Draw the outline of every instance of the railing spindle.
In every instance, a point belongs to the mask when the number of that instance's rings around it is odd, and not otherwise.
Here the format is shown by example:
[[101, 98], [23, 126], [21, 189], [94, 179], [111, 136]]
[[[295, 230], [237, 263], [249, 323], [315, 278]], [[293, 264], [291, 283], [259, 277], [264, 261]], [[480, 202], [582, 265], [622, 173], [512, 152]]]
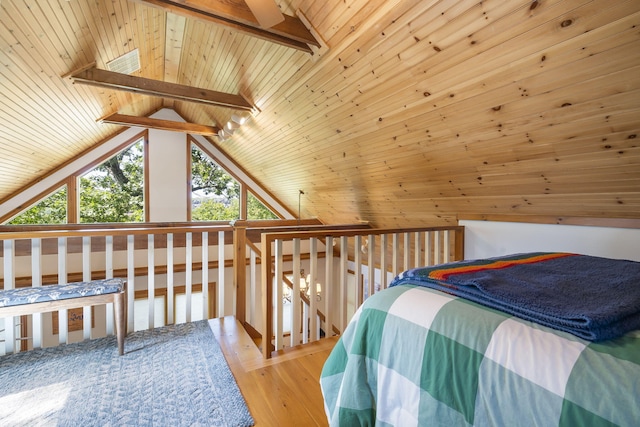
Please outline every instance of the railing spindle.
[[149, 233], [147, 240], [148, 241], [147, 248], [147, 269], [148, 275], [147, 279], [148, 303], [148, 325], [147, 329], [153, 329], [155, 325], [154, 311], [155, 301], [155, 264], [154, 235]]
[[399, 268], [399, 233], [393, 233], [392, 238], [392, 270], [394, 278], [400, 273]]
[[325, 336], [329, 337], [333, 335], [333, 316], [334, 282], [333, 243], [333, 236], [327, 236], [325, 242], [325, 278], [324, 285], [322, 289], [322, 300], [324, 301], [324, 305], [323, 309], [325, 314]]
[[[32, 287], [38, 287], [42, 286], [42, 243], [41, 239], [37, 238], [31, 240], [31, 265]], [[42, 313], [34, 313], [32, 316], [32, 324], [33, 348], [41, 348], [43, 341], [43, 330]]]
[[[91, 281], [91, 240], [91, 236], [82, 236], [82, 280], [85, 282]], [[91, 320], [92, 306], [85, 306], [83, 309], [83, 339], [90, 339], [92, 334], [92, 324]]]
[[404, 237], [403, 244], [404, 242], [403, 259], [404, 263], [403, 264], [403, 270], [407, 270], [411, 267], [410, 263], [411, 245], [411, 235], [408, 231], [404, 233]]
[[451, 247], [450, 236], [450, 231], [448, 230], [444, 230], [443, 233], [445, 245], [444, 243], [444, 263], [446, 263], [450, 262], [451, 257], [450, 256], [450, 252], [449, 248]]
[[315, 341], [320, 339], [317, 311], [318, 306], [317, 303], [317, 297], [318, 291], [317, 287], [318, 279], [318, 263], [317, 238], [313, 237], [310, 240], [310, 270], [309, 293], [309, 316], [310, 322], [309, 326], [310, 334], [309, 341]]
[[127, 314], [127, 332], [133, 332], [135, 328], [135, 312], [134, 308], [135, 304], [135, 244], [134, 246], [135, 239], [135, 235], [127, 235]]
[[[58, 253], [57, 252], [58, 260], [58, 283], [62, 284], [67, 282], [67, 237], [59, 237], [57, 241]], [[68, 342], [68, 309], [62, 309], [58, 311], [58, 322], [59, 344], [64, 344]]]
[[217, 307], [216, 317], [222, 317], [228, 314], [225, 309], [226, 308], [225, 291], [225, 232], [221, 229], [218, 233], [218, 272], [217, 295], [218, 309]]
[[301, 332], [299, 327], [295, 327], [301, 318], [301, 309], [302, 301], [300, 297], [300, 288], [301, 274], [301, 263], [300, 256], [301, 252], [300, 245], [300, 239], [294, 237], [292, 246], [293, 256], [293, 262], [291, 302], [291, 346], [295, 346], [301, 342]]
[[191, 322], [192, 285], [193, 275], [193, 233], [187, 231], [186, 236], [186, 262], [185, 285], [185, 318], [187, 323]]
[[209, 319], [208, 300], [209, 302], [208, 287], [208, 281], [209, 283], [208, 275], [209, 271], [208, 254], [208, 232], [203, 231], [202, 236], [202, 243], [201, 247], [202, 253], [202, 265], [201, 272], [202, 280], [201, 278], [202, 288], [202, 315], [203, 319]]
[[339, 297], [340, 317], [340, 333], [344, 332], [348, 322], [347, 310], [348, 304], [348, 298], [347, 294], [348, 290], [348, 236], [340, 236], [340, 293]]
[[[258, 304], [258, 300], [257, 296], [258, 292], [257, 281], [257, 253], [251, 248], [249, 248], [250, 257], [249, 286], [249, 300], [248, 321], [250, 325], [256, 325], [259, 317], [259, 312], [257, 311], [261, 309]], [[246, 302], [240, 301], [241, 304], [246, 304]]]
[[368, 263], [367, 267], [368, 275], [368, 289], [367, 293], [369, 298], [374, 294], [375, 290], [375, 235], [371, 234], [368, 237], [368, 246], [367, 244], [368, 252]]
[[302, 322], [302, 343], [305, 344], [310, 341], [309, 335], [310, 323], [310, 308], [308, 304], [302, 304], [302, 317], [303, 315]]
[[[108, 279], [113, 278], [114, 269], [113, 266], [113, 235], [109, 235], [105, 237], [105, 261], [106, 269], [105, 274], [107, 275], [104, 277]], [[109, 336], [114, 334], [114, 320], [113, 303], [109, 303], [105, 305], [106, 309], [106, 332]]]
[[380, 269], [381, 273], [380, 288], [381, 290], [387, 288], [388, 281], [387, 264], [387, 254], [388, 238], [388, 234], [381, 234], [380, 245]]
[[414, 255], [414, 266], [417, 266], [416, 267], [421, 265], [422, 245], [421, 233], [419, 232], [415, 232], [414, 234], [415, 238]]
[[362, 252], [361, 249], [362, 245], [361, 240], [361, 235], [356, 235], [354, 241], [355, 239], [354, 253], [355, 275], [356, 282], [355, 291], [355, 300], [356, 307], [360, 306], [363, 302], [363, 294], [362, 267], [362, 263], [361, 256]]
[[[3, 245], [4, 284], [4, 290], [15, 289], [15, 240], [4, 240]], [[5, 337], [5, 353], [13, 353], [14, 351], [16, 338], [15, 334], [16, 324], [16, 317], [7, 317], [4, 319]]]
[[[275, 349], [279, 350], [284, 347], [283, 324], [283, 292], [282, 288], [283, 278], [283, 241], [279, 239], [275, 241], [275, 273], [274, 277], [275, 295], [275, 344]], [[268, 345], [270, 343], [264, 343], [264, 345]]]
[[167, 316], [166, 324], [175, 324], [174, 288], [175, 284], [174, 279], [174, 233], [167, 233], [167, 290], [166, 298]]

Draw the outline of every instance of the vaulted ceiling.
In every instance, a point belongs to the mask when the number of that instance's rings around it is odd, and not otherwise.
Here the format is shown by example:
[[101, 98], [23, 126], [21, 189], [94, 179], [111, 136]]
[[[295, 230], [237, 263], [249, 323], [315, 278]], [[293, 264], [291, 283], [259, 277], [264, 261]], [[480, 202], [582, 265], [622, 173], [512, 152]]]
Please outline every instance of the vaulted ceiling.
[[[115, 114], [143, 117], [168, 106], [191, 123], [221, 128], [239, 109], [74, 83], [68, 75], [91, 66], [105, 71], [107, 62], [138, 48], [142, 67], [133, 76], [240, 96], [260, 112], [226, 141], [208, 137], [295, 212], [302, 189], [302, 216], [315, 216], [330, 224], [366, 220], [377, 226], [432, 224], [481, 215], [535, 215], [640, 218], [640, 33], [640, 1], [503, 0], [476, 1], [452, 0], [372, 1], [278, 0], [282, 12], [300, 20], [318, 42], [288, 46], [246, 26], [224, 24], [177, 6], [203, 5], [205, 1], [123, 0], [1, 0], [0, 5], [0, 202], [123, 128], [97, 120]], [[242, 0], [210, 2], [243, 6]]]

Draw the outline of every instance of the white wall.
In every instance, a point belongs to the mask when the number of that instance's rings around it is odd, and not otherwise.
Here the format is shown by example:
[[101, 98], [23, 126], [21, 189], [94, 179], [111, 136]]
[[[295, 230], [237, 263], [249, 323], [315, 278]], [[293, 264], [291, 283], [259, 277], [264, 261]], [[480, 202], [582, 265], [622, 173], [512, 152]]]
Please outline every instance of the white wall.
[[542, 251], [552, 251], [567, 252], [621, 259], [640, 261], [640, 229], [613, 228], [589, 226], [539, 224], [523, 223], [462, 220], [459, 224], [465, 226], [465, 259], [476, 259], [516, 253]]
[[[149, 191], [147, 197], [151, 222], [180, 222], [187, 221], [187, 200], [188, 162], [187, 155], [190, 151], [187, 146], [187, 134], [180, 132], [175, 132], [149, 129], [149, 169], [147, 174], [149, 181]], [[151, 116], [158, 119], [175, 120], [177, 115], [171, 110], [164, 109]]]

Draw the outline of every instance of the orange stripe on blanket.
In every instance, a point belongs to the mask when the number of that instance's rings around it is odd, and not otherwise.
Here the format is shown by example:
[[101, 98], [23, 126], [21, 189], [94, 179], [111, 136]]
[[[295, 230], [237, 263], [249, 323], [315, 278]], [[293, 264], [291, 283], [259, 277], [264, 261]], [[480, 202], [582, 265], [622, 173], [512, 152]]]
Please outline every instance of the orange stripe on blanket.
[[546, 254], [534, 256], [526, 258], [511, 260], [499, 260], [492, 263], [481, 265], [470, 265], [434, 270], [429, 273], [429, 278], [440, 280], [447, 280], [450, 275], [461, 274], [477, 272], [487, 270], [503, 269], [514, 265], [525, 264], [530, 264], [552, 259], [576, 255], [569, 253], [552, 253], [550, 254]]

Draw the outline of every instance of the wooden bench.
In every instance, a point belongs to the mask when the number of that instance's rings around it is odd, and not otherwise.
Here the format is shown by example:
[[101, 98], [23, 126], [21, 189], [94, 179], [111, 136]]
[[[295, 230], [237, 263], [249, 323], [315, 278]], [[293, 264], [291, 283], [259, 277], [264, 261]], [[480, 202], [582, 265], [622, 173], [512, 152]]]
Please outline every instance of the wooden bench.
[[119, 354], [123, 355], [124, 351], [125, 327], [125, 292], [126, 284], [123, 279], [116, 278], [85, 282], [80, 282], [4, 290], [0, 290], [0, 317], [7, 317], [18, 316], [55, 311], [62, 309], [67, 309], [113, 303], [114, 307], [116, 334]]

